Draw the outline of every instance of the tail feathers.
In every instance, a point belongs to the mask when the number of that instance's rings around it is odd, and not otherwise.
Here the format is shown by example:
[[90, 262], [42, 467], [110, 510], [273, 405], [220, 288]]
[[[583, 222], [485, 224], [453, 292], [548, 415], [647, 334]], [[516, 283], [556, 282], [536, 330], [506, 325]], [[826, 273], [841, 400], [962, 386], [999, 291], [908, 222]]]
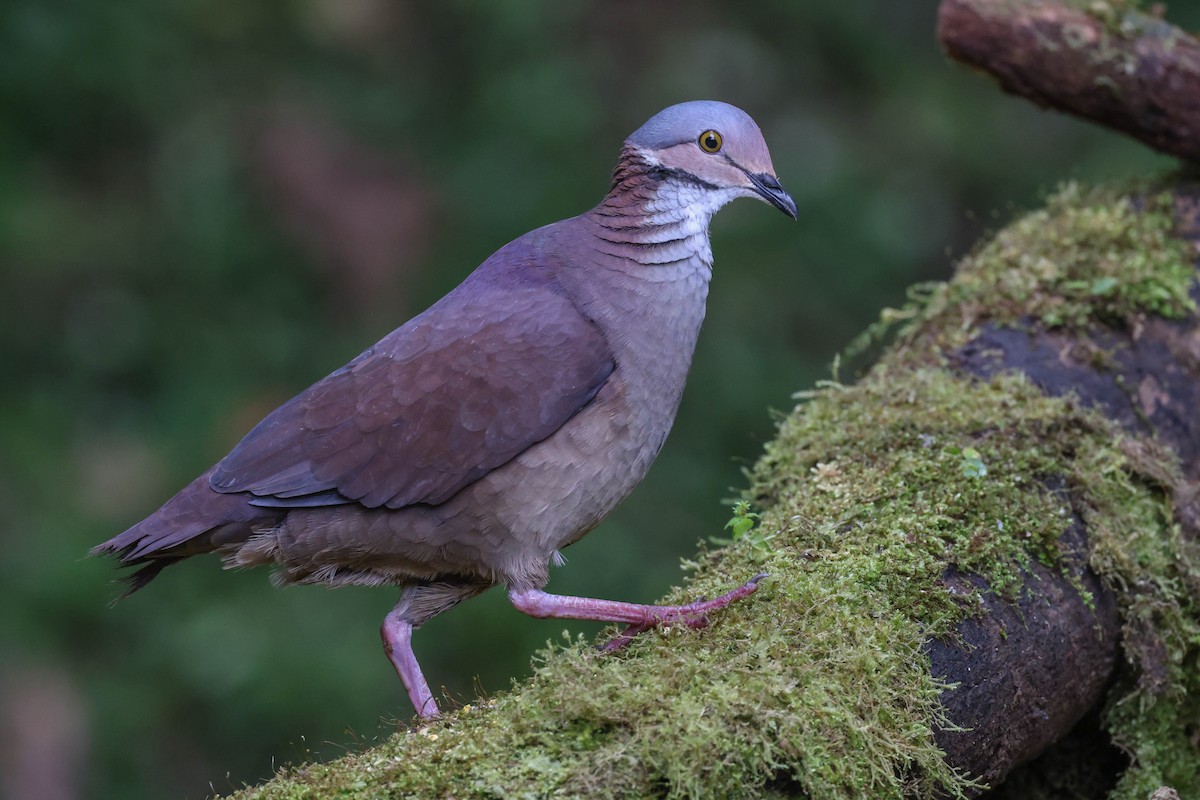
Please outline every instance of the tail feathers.
[[139, 569], [120, 578], [125, 585], [124, 591], [112, 601], [113, 603], [126, 598], [146, 585], [166, 567], [184, 558], [183, 556], [169, 557], [165, 556], [151, 560]]
[[250, 505], [248, 495], [217, 493], [209, 485], [209, 473], [205, 473], [186, 487], [151, 515], [122, 533], [92, 549], [92, 555], [115, 555], [126, 565], [145, 564], [141, 569], [123, 578], [128, 587], [123, 596], [127, 596], [145, 585], [167, 566], [189, 556], [213, 551], [222, 546], [247, 540], [257, 527], [268, 527], [278, 523], [287, 512], [281, 510], [260, 508]]

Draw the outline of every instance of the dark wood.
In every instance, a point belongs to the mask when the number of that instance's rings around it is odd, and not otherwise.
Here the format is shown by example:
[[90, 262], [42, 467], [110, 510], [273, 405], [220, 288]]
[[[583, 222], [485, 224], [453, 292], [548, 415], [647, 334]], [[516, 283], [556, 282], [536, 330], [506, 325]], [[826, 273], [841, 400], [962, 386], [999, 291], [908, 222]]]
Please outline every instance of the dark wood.
[[1200, 164], [1200, 41], [1164, 20], [1138, 12], [1118, 10], [1119, 3], [1096, 4], [1107, 10], [1101, 17], [1056, 0], [943, 0], [939, 10], [938, 36], [950, 57], [995, 76], [1003, 90], [1029, 99], [1039, 105], [1074, 114], [1125, 133], [1162, 152]]
[[[1036, 757], [1065, 736], [1104, 698], [1120, 654], [1121, 625], [1115, 598], [1086, 565], [1087, 541], [1082, 522], [1077, 521], [1062, 541], [1074, 571], [1096, 600], [1090, 609], [1074, 586], [1057, 571], [1036, 562], [1019, 603], [1012, 604], [990, 593], [983, 594], [983, 614], [959, 625], [960, 642], [931, 641], [928, 646], [933, 674], [958, 685], [940, 697], [950, 719], [965, 730], [936, 730], [936, 742], [945, 751], [948, 763], [991, 786], [999, 784], [1013, 768]], [[948, 575], [948, 584], [963, 584], [964, 594], [972, 585], [987, 588], [978, 576]]]
[[[1037, 564], [1017, 605], [988, 594], [983, 615], [960, 625], [958, 642], [933, 641], [928, 646], [934, 675], [959, 685], [941, 695], [950, 720], [966, 730], [941, 730], [936, 735], [949, 763], [995, 787], [1016, 767], [1038, 756], [1088, 717], [1091, 728], [1121, 659], [1122, 630], [1114, 597], [1086, 566], [1087, 530], [1078, 517], [1062, 541], [1071, 568], [1095, 597], [1095, 609], [1089, 609], [1065, 577]], [[1030, 319], [1023, 328], [984, 326], [975, 338], [953, 356], [952, 366], [961, 373], [986, 378], [1002, 371], [1021, 371], [1048, 395], [1072, 394], [1139, 436], [1151, 435], [1177, 453], [1186, 476], [1200, 486], [1200, 362], [1200, 314], [1183, 321], [1171, 321], [1147, 316], [1122, 327], [1096, 326], [1083, 335], [1047, 329]], [[1200, 184], [1175, 188], [1179, 234], [1200, 244]], [[1175, 502], [1180, 523], [1194, 537], [1200, 530], [1200, 508], [1192, 491]], [[1164, 667], [1149, 656], [1138, 666], [1143, 680], [1153, 682]], [[949, 574], [946, 583], [983, 585], [978, 577]], [[1099, 349], [1109, 354], [1103, 362], [1091, 356]], [[1192, 293], [1200, 301], [1199, 284]]]

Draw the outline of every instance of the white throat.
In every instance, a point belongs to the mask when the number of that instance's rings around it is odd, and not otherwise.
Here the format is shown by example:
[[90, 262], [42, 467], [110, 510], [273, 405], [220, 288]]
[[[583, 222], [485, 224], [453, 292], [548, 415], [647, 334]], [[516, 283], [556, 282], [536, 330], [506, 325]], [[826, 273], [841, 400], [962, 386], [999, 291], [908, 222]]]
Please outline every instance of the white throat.
[[656, 190], [644, 209], [647, 226], [646, 241], [657, 242], [676, 241], [681, 249], [690, 251], [711, 267], [713, 259], [709, 238], [709, 226], [713, 215], [730, 201], [744, 194], [741, 189], [711, 189], [695, 184], [678, 181], [664, 181]]

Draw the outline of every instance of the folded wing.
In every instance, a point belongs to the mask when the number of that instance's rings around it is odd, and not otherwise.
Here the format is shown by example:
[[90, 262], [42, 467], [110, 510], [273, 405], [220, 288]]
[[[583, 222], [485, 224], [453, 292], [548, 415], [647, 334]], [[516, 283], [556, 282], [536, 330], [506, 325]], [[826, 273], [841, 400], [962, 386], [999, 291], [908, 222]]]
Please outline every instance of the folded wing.
[[252, 493], [255, 505], [290, 508], [356, 502], [371, 508], [440, 503], [556, 431], [593, 399], [615, 366], [604, 336], [551, 284], [536, 282], [494, 290], [484, 282], [450, 295], [355, 359], [276, 410], [252, 430], [214, 470], [210, 484], [217, 492]]

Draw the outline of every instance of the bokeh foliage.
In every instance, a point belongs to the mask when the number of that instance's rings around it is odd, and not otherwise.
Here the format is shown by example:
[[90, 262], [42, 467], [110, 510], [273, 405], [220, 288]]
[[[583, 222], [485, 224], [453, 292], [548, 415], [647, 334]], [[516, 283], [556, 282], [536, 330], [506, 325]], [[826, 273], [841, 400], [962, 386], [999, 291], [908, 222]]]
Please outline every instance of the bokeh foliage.
[[[69, 788], [88, 797], [200, 797], [267, 776], [278, 762], [330, 754], [377, 736], [410, 712], [375, 634], [394, 590], [269, 589], [264, 572], [222, 573], [211, 558], [173, 567], [146, 592], [110, 610], [112, 564], [84, 557], [87, 548], [130, 525], [220, 456], [265, 412], [430, 303], [500, 245], [528, 229], [586, 209], [602, 195], [621, 138], [666, 103], [708, 96], [740, 104], [758, 119], [802, 215], [798, 225], [757, 204], [740, 203], [719, 215], [713, 235], [717, 264], [709, 315], [676, 429], [648, 481], [604, 527], [572, 549], [550, 588], [648, 602], [666, 591], [696, 540], [720, 533], [742, 474], [773, 429], [768, 408], [789, 409], [792, 394], [824, 374], [831, 355], [916, 280], [941, 276], [974, 239], [1065, 177], [1093, 179], [1153, 172], [1167, 164], [1129, 141], [1029, 108], [945, 61], [933, 40], [934, 0], [779, 0], [739, 5], [696, 0], [392, 3], [385, 0], [9, 2], [0, 7], [0, 546], [0, 760], [39, 752]], [[529, 655], [563, 626], [521, 618], [494, 591], [423, 628], [415, 645], [430, 678], [464, 701], [529, 672]], [[381, 216], [379, 197], [410, 214], [407, 238], [382, 248], [353, 224]], [[1176, 22], [1200, 28], [1200, 10], [1178, 6]]]

